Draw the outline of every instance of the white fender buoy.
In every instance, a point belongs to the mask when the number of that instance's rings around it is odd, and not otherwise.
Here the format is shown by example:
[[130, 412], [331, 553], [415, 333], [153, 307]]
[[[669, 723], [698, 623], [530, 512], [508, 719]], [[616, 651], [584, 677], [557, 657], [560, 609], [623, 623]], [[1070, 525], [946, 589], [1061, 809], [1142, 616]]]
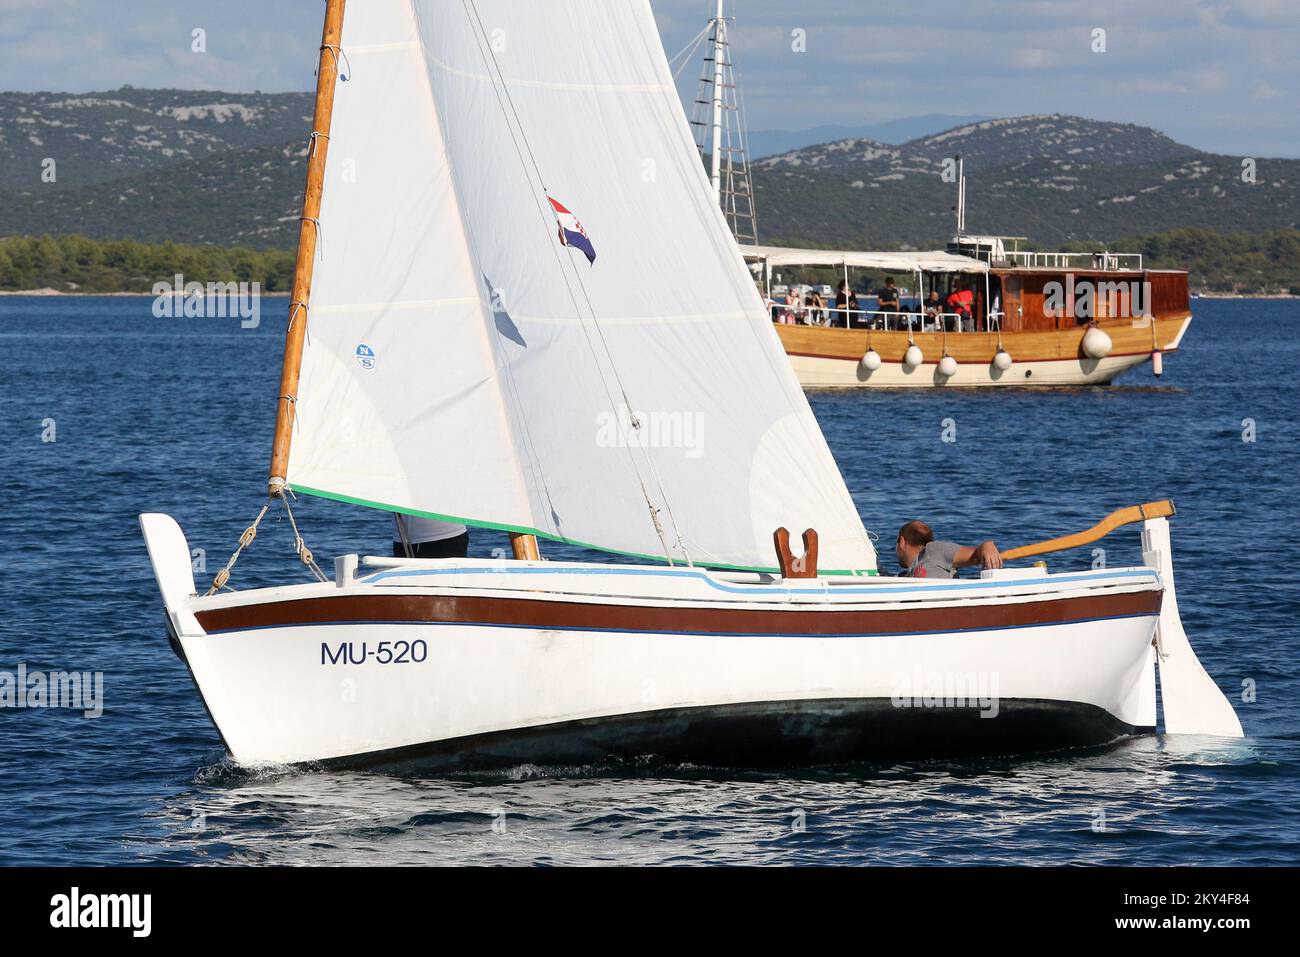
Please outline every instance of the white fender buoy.
[[1096, 326], [1088, 328], [1082, 339], [1082, 349], [1085, 355], [1089, 358], [1097, 360], [1104, 358], [1109, 354], [1112, 348], [1112, 341], [1108, 334]]
[[955, 375], [958, 369], [958, 363], [951, 355], [944, 355], [940, 361], [938, 366], [938, 370], [941, 375], [945, 377], [950, 378]]
[[861, 364], [865, 370], [870, 372], [879, 369], [882, 364], [881, 356], [873, 349], [868, 349], [864, 354], [861, 360]]
[[1151, 361], [1152, 359], [1152, 368], [1154, 375], [1158, 377], [1162, 375], [1163, 370], [1162, 351], [1157, 349], [1152, 352]]
[[1005, 371], [1011, 367], [1012, 363], [1012, 356], [1000, 347], [993, 358], [993, 364], [999, 371]]
[[915, 368], [921, 365], [924, 361], [924, 357], [921, 349], [916, 344], [911, 344], [906, 351], [904, 357], [904, 364], [910, 368]]

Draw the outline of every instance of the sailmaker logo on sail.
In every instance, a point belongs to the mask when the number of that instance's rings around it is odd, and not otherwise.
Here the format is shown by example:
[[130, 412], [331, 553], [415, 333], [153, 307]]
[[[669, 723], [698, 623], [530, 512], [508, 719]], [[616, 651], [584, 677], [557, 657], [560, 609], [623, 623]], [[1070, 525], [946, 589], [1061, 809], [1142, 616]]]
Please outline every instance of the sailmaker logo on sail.
[[594, 248], [581, 224], [577, 219], [567, 208], [549, 195], [548, 199], [559, 225], [559, 240], [562, 245], [574, 247], [583, 252], [593, 266], [596, 255]]

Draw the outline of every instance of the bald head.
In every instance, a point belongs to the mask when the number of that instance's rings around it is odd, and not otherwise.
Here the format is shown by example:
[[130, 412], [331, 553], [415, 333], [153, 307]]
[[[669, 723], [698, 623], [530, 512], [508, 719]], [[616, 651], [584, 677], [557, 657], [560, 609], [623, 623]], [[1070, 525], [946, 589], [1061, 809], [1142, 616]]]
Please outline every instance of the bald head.
[[896, 546], [896, 556], [901, 568], [906, 570], [927, 545], [935, 539], [932, 529], [924, 522], [917, 520], [912, 520], [903, 525], [899, 530]]
[[924, 522], [917, 520], [912, 520], [903, 525], [899, 532], [899, 537], [913, 546], [922, 547], [934, 540], [933, 530]]

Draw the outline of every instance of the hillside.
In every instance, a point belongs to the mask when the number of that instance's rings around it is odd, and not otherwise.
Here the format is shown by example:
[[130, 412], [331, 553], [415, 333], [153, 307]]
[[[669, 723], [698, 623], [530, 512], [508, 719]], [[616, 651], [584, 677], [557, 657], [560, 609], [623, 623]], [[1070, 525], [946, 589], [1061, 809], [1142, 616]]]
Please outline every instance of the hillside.
[[826, 125], [800, 130], [749, 130], [746, 136], [751, 157], [760, 158], [790, 152], [807, 146], [852, 138], [868, 138], [891, 144], [896, 144], [971, 123], [980, 122], [988, 118], [983, 116], [933, 113], [868, 124], [852, 125]]
[[[253, 147], [285, 144], [309, 129], [312, 101], [310, 93], [238, 94], [204, 91], [142, 90], [125, 87], [121, 90], [73, 95], [57, 93], [0, 93], [0, 189], [30, 195], [134, 176], [153, 168], [212, 157]], [[42, 160], [48, 156], [57, 159], [57, 181], [52, 184], [41, 181]]]
[[1179, 144], [1151, 128], [1058, 115], [1043, 115], [989, 120], [960, 126], [893, 146], [874, 140], [844, 140], [803, 148], [757, 161], [762, 168], [797, 166], [851, 170], [866, 166], [877, 167], [883, 159], [892, 171], [934, 171], [945, 158], [961, 155], [973, 167], [995, 168], [1010, 162], [1040, 161], [1052, 165], [1112, 165], [1182, 159], [1197, 154], [1198, 150]]
[[1177, 143], [1149, 128], [1062, 116], [1034, 116], [972, 124], [896, 146], [855, 138], [798, 150], [756, 162], [755, 183], [763, 241], [823, 245], [936, 244], [953, 232], [956, 186], [942, 179], [944, 159], [960, 154], [967, 163], [967, 228], [973, 231], [1027, 236], [1045, 247], [1071, 241], [1105, 241], [1121, 236], [1198, 226], [1232, 232], [1295, 228], [1300, 222], [1300, 160], [1257, 160], [1255, 183], [1242, 182], [1242, 158], [1205, 153]]
[[[0, 93], [0, 236], [83, 233], [92, 237], [246, 245], [262, 248], [291, 246], [294, 241], [312, 99], [307, 93], [241, 94], [206, 91], [124, 89], [83, 94], [43, 93]], [[42, 180], [43, 161], [55, 159], [55, 182]]]
[[[802, 245], [887, 247], [940, 245], [952, 233], [956, 186], [940, 177], [946, 157], [964, 157], [968, 181], [968, 229], [1029, 237], [1038, 246], [1099, 242], [1189, 228], [1256, 234], [1300, 227], [1300, 160], [1258, 159], [1256, 183], [1241, 182], [1242, 158], [1196, 151], [1148, 128], [1054, 114], [975, 122], [896, 145], [857, 136], [781, 153], [754, 163], [761, 241]], [[83, 234], [91, 238], [287, 249], [295, 244], [311, 99], [309, 94], [231, 94], [209, 91], [140, 90], [129, 88], [99, 93], [0, 93], [0, 236]], [[41, 182], [42, 160], [57, 160], [57, 182]]]

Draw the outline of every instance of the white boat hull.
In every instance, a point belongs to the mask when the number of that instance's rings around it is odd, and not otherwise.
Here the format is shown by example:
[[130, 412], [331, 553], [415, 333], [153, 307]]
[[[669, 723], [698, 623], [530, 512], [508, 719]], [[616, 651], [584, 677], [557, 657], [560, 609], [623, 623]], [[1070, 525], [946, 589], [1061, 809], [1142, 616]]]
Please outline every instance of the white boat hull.
[[1124, 735], [1155, 730], [1155, 706], [1151, 646], [1154, 618], [1142, 618], [975, 633], [859, 637], [757, 636], [612, 633], [428, 624], [313, 625], [184, 637], [180, 645], [231, 754], [239, 763], [290, 763], [331, 759], [348, 763], [435, 757], [460, 766], [510, 762], [582, 762], [652, 754], [704, 764], [815, 763], [857, 758], [1021, 752], [1110, 742]]
[[[915, 367], [903, 363], [907, 347], [913, 340], [904, 332], [836, 329], [783, 325], [774, 326], [801, 385], [807, 388], [947, 388], [1037, 386], [1080, 386], [1106, 384], [1131, 369], [1151, 360], [1157, 342], [1162, 356], [1176, 353], [1190, 325], [1191, 317], [1160, 319], [1153, 330], [1152, 320], [1108, 321], [1099, 327], [1112, 339], [1113, 350], [1101, 358], [1086, 358], [1082, 348], [1083, 329], [1061, 331], [953, 334], [917, 333], [913, 339], [927, 361]], [[869, 347], [882, 359], [878, 368], [869, 371], [861, 362]], [[1004, 347], [1013, 362], [1006, 370], [995, 367], [995, 352]], [[947, 353], [957, 363], [950, 376], [941, 374], [939, 359]]]
[[895, 362], [885, 362], [876, 370], [868, 373], [857, 360], [810, 356], [791, 355], [790, 360], [800, 384], [806, 388], [881, 387], [886, 388], [942, 387], [1075, 386], [1107, 384], [1123, 373], [1151, 359], [1149, 354], [1106, 357], [1098, 360], [1076, 358], [1017, 362], [1003, 372], [990, 363], [960, 363], [954, 376], [946, 377], [940, 374], [937, 363], [927, 363], [914, 367]]
[[415, 759], [453, 767], [630, 759], [646, 756], [721, 765], [806, 764], [856, 759], [1022, 753], [1103, 743], [1156, 727], [1154, 640], [1165, 588], [1160, 573], [1148, 567], [1049, 575], [1038, 569], [1008, 570], [953, 582], [870, 577], [786, 581], [767, 575], [658, 567], [459, 560], [377, 564], [379, 570], [355, 578], [355, 555], [335, 563], [338, 581], [195, 597], [184, 536], [167, 516], [143, 516], [173, 638], [232, 757], [241, 764], [386, 763]]

